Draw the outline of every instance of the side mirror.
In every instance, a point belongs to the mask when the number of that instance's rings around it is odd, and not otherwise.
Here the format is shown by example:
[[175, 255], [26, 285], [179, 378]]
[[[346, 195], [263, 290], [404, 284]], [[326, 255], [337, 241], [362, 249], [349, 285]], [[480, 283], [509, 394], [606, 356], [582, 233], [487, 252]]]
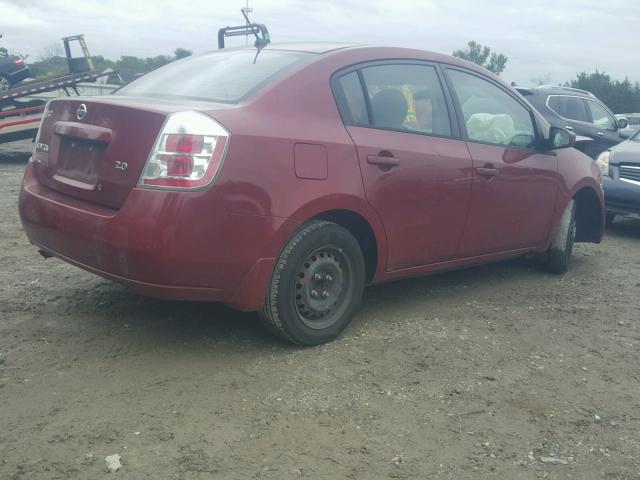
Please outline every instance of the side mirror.
[[627, 128], [627, 127], [629, 124], [628, 119], [627, 119], [623, 117], [618, 119], [617, 120], [617, 127], [618, 129], [622, 129]]
[[575, 146], [576, 138], [575, 134], [564, 129], [556, 127], [551, 127], [549, 136], [550, 140], [551, 148], [556, 149], [569, 148]]
[[619, 134], [620, 138], [627, 139], [628, 139], [632, 136], [634, 132], [630, 129], [627, 129], [619, 131]]

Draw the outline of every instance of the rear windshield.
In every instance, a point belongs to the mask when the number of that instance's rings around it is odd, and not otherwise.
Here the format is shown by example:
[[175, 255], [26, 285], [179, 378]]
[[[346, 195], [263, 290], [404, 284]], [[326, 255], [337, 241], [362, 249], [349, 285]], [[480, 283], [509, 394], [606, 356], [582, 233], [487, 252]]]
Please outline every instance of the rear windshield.
[[252, 49], [208, 53], [187, 58], [167, 65], [149, 73], [118, 90], [115, 95], [160, 97], [171, 98], [183, 98], [228, 103], [235, 103], [256, 92], [282, 74], [315, 55], [305, 52], [266, 50], [261, 51], [256, 58], [256, 50]]

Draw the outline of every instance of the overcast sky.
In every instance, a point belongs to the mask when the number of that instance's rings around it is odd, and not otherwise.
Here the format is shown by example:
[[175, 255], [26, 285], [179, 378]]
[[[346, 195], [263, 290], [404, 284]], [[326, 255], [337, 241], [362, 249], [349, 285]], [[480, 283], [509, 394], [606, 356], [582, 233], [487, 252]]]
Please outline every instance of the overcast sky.
[[[351, 42], [412, 47], [450, 54], [453, 50], [464, 47], [469, 40], [475, 40], [507, 55], [509, 59], [503, 79], [529, 86], [532, 78], [549, 74], [553, 84], [574, 78], [577, 72], [603, 70], [614, 78], [640, 81], [640, 0], [375, 0], [250, 0], [253, 20], [267, 25], [273, 42], [314, 40]], [[61, 36], [84, 33], [91, 53], [115, 59], [124, 54], [144, 57], [171, 53], [177, 47], [187, 48], [197, 53], [217, 48], [217, 31], [221, 26], [242, 24], [240, 10], [245, 0], [0, 0], [0, 45], [38, 59], [47, 45], [60, 42]], [[230, 43], [240, 44], [245, 41], [235, 38]]]

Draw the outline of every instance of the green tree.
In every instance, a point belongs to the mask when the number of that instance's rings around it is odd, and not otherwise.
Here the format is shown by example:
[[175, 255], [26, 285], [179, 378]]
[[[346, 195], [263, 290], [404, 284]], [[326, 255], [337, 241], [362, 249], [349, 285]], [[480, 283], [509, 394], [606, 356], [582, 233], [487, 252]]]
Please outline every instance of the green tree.
[[[105, 58], [102, 55], [92, 56], [95, 69], [100, 72], [108, 68], [121, 72], [127, 81], [141, 74], [147, 73], [171, 62], [192, 55], [192, 51], [182, 48], [176, 48], [173, 55], [158, 55], [154, 57], [142, 58], [130, 55], [124, 55], [115, 61]], [[33, 77], [39, 79], [45, 79], [68, 74], [68, 67], [66, 58], [59, 53], [63, 48], [58, 49], [52, 44], [43, 49], [39, 60], [29, 64]]]
[[576, 79], [566, 83], [566, 85], [575, 88], [586, 90], [592, 93], [602, 101], [615, 113], [630, 113], [640, 111], [640, 85], [637, 81], [634, 85], [627, 77], [623, 81], [611, 80], [611, 77], [604, 72], [597, 71], [593, 73], [582, 72], [578, 74]]
[[176, 60], [178, 60], [192, 55], [192, 51], [182, 48], [176, 48], [174, 52], [174, 56]]
[[498, 75], [505, 70], [508, 57], [503, 54], [492, 51], [490, 47], [482, 45], [474, 41], [470, 41], [464, 50], [457, 50], [453, 52], [453, 56], [470, 61], [484, 67]]

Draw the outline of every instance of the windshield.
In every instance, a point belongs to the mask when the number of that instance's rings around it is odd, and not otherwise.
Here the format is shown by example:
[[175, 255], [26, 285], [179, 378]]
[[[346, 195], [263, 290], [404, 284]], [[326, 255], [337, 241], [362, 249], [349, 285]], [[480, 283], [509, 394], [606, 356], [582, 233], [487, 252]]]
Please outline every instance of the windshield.
[[164, 97], [169, 98], [184, 98], [226, 103], [236, 103], [257, 91], [294, 66], [314, 56], [314, 54], [305, 52], [266, 50], [261, 51], [256, 58], [257, 51], [253, 49], [239, 50], [209, 53], [190, 57], [167, 65], [149, 73], [118, 90], [115, 95]]

